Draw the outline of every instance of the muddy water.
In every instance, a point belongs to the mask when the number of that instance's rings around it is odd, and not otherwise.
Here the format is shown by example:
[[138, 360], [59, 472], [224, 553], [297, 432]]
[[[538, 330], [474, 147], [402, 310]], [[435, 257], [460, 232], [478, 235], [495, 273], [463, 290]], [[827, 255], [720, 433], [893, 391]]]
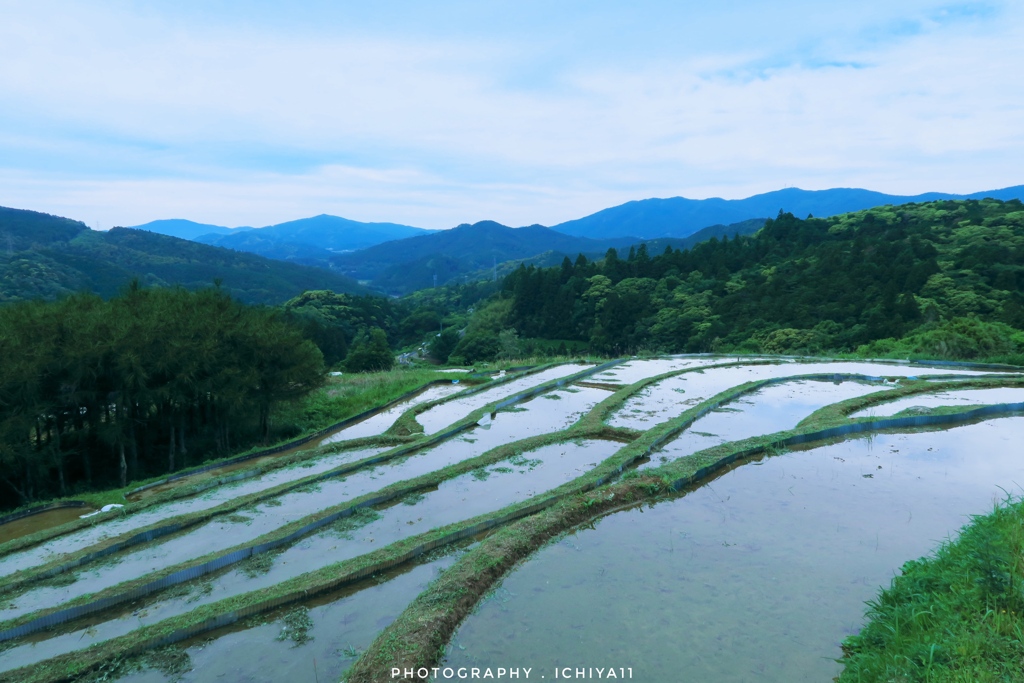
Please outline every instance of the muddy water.
[[685, 431], [652, 456], [651, 460], [640, 465], [638, 469], [646, 469], [724, 443], [794, 428], [802, 420], [815, 411], [829, 404], [885, 390], [880, 383], [845, 382], [839, 383], [803, 380], [771, 385], [732, 401], [698, 419]]
[[26, 666], [68, 651], [74, 651], [230, 596], [259, 590], [330, 564], [354, 557], [428, 530], [499, 509], [574, 479], [616, 452], [623, 444], [607, 441], [593, 440], [547, 446], [525, 454], [525, 459], [514, 459], [444, 482], [435, 490], [382, 510], [379, 518], [347, 532], [328, 530], [304, 539], [275, 556], [269, 571], [253, 576], [239, 566], [211, 580], [191, 583], [192, 594], [165, 597], [132, 612], [76, 632], [49, 638], [42, 634], [34, 641], [0, 653], [0, 671]]
[[77, 520], [80, 516], [94, 512], [96, 509], [88, 506], [63, 508], [42, 512], [17, 520], [0, 525], [0, 544], [14, 539]]
[[476, 394], [462, 398], [456, 398], [434, 407], [418, 415], [416, 419], [424, 428], [426, 434], [433, 434], [462, 419], [475, 410], [486, 405], [547, 382], [571, 375], [594, 366], [579, 364], [567, 364], [554, 367], [544, 371], [502, 384]]
[[644, 430], [678, 415], [690, 407], [734, 386], [747, 382], [779, 377], [820, 373], [844, 373], [886, 377], [907, 377], [923, 375], [956, 375], [973, 376], [986, 374], [980, 371], [964, 371], [901, 366], [877, 363], [849, 362], [792, 363], [710, 368], [667, 379], [647, 388], [628, 400], [608, 421], [610, 425]]
[[966, 406], [1024, 402], [1024, 388], [1008, 388], [976, 389], [955, 390], [910, 396], [887, 403], [876, 405], [849, 415], [850, 418], [863, 417], [886, 417], [911, 408], [927, 409], [944, 406]]
[[308, 632], [309, 642], [297, 644], [288, 638], [282, 638], [284, 624], [280, 619], [255, 627], [205, 635], [202, 643], [184, 644], [191, 661], [192, 670], [181, 676], [169, 676], [152, 669], [120, 678], [121, 683], [201, 683], [209, 681], [337, 681], [355, 660], [356, 653], [365, 649], [439, 573], [458, 558], [454, 554], [426, 564], [405, 567], [380, 579], [361, 583], [339, 594], [324, 596], [306, 605], [312, 625]]
[[252, 541], [273, 530], [323, 509], [380, 489], [393, 483], [413, 478], [483, 453], [501, 444], [535, 434], [557, 431], [571, 424], [607, 395], [600, 390], [573, 388], [550, 392], [527, 402], [514, 412], [500, 412], [488, 428], [479, 427], [455, 439], [396, 462], [392, 462], [319, 483], [314, 491], [294, 491], [235, 515], [219, 517], [175, 537], [141, 547], [118, 556], [116, 563], [101, 563], [73, 573], [77, 580], [68, 586], [39, 586], [17, 597], [3, 600], [0, 621], [62, 603], [83, 594], [92, 593], [225, 548]]
[[554, 667], [633, 667], [635, 681], [828, 681], [838, 673], [839, 642], [862, 627], [865, 600], [873, 599], [904, 562], [922, 556], [1005, 495], [1000, 486], [1019, 495], [1024, 469], [1018, 445], [1024, 437], [1024, 418], [1013, 417], [943, 431], [882, 435], [787, 454], [744, 465], [676, 500], [614, 514], [541, 551], [510, 575], [497, 592], [464, 622], [448, 652], [449, 666], [531, 666], [551, 679]]
[[0, 557], [0, 578], [16, 571], [46, 563], [56, 559], [60, 556], [95, 544], [107, 538], [129, 532], [182, 514], [209, 509], [232, 499], [316, 474], [328, 471], [345, 463], [363, 459], [386, 449], [380, 448], [347, 451], [313, 459], [297, 465], [272, 471], [260, 476], [213, 488], [197, 496], [170, 502], [127, 516], [122, 516], [113, 511], [105, 520], [93, 526], [56, 538], [34, 547]]
[[385, 431], [406, 411], [415, 406], [452, 395], [467, 388], [467, 384], [434, 385], [417, 395], [367, 419], [325, 437], [320, 443], [324, 444], [368, 436], [380, 435]]

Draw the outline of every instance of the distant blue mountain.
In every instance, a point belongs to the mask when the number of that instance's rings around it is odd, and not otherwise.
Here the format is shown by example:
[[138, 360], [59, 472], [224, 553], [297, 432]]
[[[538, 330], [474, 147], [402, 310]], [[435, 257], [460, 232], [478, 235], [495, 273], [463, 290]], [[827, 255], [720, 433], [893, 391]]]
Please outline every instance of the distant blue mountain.
[[315, 258], [317, 254], [329, 256], [331, 252], [349, 251], [366, 248], [390, 241], [429, 233], [430, 231], [405, 225], [390, 223], [365, 223], [329, 215], [321, 215], [266, 227], [238, 232], [205, 234], [194, 238], [199, 242], [263, 255], [274, 258], [282, 258], [282, 253], [301, 253], [306, 258]]
[[183, 219], [165, 219], [150, 222], [142, 225], [132, 226], [137, 229], [194, 241], [200, 236], [210, 234], [226, 235], [239, 231], [251, 230], [253, 228], [247, 227], [231, 228], [208, 224], [199, 223]]
[[591, 215], [552, 226], [557, 232], [596, 239], [604, 239], [629, 236], [645, 239], [664, 237], [686, 237], [708, 226], [734, 224], [751, 219], [773, 217], [783, 210], [803, 218], [810, 214], [823, 217], [890, 204], [933, 201], [943, 199], [978, 199], [988, 197], [1001, 200], [1024, 199], [1024, 185], [964, 195], [929, 193], [913, 196], [899, 196], [859, 189], [838, 188], [816, 191], [788, 188], [737, 200], [715, 198], [696, 200], [679, 197], [664, 199], [649, 199], [629, 202]]

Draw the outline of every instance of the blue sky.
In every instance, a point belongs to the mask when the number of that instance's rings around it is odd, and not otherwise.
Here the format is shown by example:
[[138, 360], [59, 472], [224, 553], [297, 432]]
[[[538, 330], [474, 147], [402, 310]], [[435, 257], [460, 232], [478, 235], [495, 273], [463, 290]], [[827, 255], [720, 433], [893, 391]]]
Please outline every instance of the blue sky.
[[272, 2], [268, 1], [68, 2], [0, 2], [0, 204], [66, 215], [101, 228], [175, 217], [226, 225], [264, 225], [321, 213], [439, 228], [488, 218], [512, 225], [558, 223], [633, 199], [670, 196], [739, 198], [780, 188], [861, 187], [898, 194], [940, 191], [964, 193], [1024, 183], [1024, 2], [946, 3], [921, 0], [844, 2], [728, 1], [716, 2], [468, 2]]

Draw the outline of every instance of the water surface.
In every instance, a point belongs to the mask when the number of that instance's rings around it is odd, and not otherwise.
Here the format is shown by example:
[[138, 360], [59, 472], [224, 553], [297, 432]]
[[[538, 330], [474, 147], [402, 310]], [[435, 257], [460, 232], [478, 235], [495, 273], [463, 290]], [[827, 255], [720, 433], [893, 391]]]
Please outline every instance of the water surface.
[[532, 666], [550, 678], [555, 667], [633, 666], [635, 681], [751, 681], [826, 682], [839, 673], [840, 640], [862, 627], [865, 600], [873, 599], [904, 562], [925, 555], [977, 514], [989, 512], [1006, 489], [1020, 494], [1024, 465], [1018, 446], [1024, 438], [1024, 417], [1009, 417], [943, 431], [881, 435], [790, 453], [741, 466], [678, 499], [614, 514], [541, 550], [516, 570], [465, 622], [449, 646], [447, 666]]

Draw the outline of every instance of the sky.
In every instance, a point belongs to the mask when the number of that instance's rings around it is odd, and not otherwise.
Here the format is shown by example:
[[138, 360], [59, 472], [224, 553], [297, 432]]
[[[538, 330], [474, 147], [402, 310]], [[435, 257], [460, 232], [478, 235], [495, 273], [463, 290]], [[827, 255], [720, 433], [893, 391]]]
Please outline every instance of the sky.
[[438, 0], [414, 2], [176, 0], [172, 2], [0, 1], [0, 205], [70, 216], [100, 230], [172, 217], [229, 226], [260, 226], [326, 213], [362, 221], [388, 221], [435, 229], [488, 219], [510, 225], [555, 224], [635, 199], [671, 196], [740, 198], [782, 188], [858, 187], [905, 196], [930, 191], [965, 193], [1024, 184], [1024, 7], [1018, 0], [950, 3], [925, 0], [763, 0], [502, 1]]

